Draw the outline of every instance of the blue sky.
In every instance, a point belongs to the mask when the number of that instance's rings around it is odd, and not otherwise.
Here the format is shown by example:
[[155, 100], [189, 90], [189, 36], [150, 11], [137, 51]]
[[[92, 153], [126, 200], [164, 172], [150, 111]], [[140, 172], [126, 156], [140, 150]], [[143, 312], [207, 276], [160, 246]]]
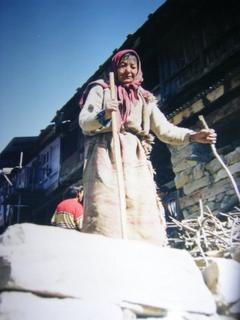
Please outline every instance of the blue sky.
[[147, 19], [149, 14], [154, 12], [165, 0], [123, 0], [119, 1], [101, 0], [0, 0], [0, 41], [1, 45], [0, 54], [0, 125], [0, 153], [14, 136], [30, 136], [39, 135], [41, 129], [45, 128], [54, 116], [57, 109], [61, 108], [75, 93], [77, 88], [85, 82], [112, 53], [114, 49], [120, 47], [129, 33], [134, 33]]

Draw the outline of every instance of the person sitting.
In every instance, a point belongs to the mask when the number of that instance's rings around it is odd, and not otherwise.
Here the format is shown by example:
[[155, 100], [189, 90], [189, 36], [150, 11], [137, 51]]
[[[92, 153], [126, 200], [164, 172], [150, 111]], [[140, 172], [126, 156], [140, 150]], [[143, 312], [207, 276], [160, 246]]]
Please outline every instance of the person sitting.
[[83, 188], [82, 186], [78, 187], [70, 186], [72, 187], [69, 187], [64, 197], [65, 199], [58, 204], [51, 220], [52, 225], [68, 229], [73, 229], [80, 230], [82, 229], [83, 215], [83, 207], [82, 203], [83, 197]]

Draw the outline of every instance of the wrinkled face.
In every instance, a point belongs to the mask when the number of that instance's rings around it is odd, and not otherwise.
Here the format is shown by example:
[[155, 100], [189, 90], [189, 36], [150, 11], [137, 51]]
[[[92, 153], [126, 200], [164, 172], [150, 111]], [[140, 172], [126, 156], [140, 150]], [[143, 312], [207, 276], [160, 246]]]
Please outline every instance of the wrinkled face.
[[124, 84], [129, 84], [133, 82], [138, 72], [138, 66], [137, 59], [134, 55], [130, 54], [127, 54], [123, 56], [118, 66], [117, 71], [117, 75], [118, 81]]

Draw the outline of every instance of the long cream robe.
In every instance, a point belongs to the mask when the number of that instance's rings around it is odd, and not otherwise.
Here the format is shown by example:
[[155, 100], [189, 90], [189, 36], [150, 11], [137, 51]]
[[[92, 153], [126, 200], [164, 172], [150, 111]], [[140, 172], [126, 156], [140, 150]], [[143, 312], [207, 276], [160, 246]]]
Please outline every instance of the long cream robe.
[[[166, 244], [166, 230], [163, 206], [157, 199], [151, 164], [145, 154], [141, 141], [144, 140], [144, 136], [148, 137], [149, 129], [162, 141], [171, 144], [183, 144], [188, 142], [191, 131], [185, 128], [177, 127], [168, 122], [164, 115], [158, 108], [154, 97], [147, 103], [140, 92], [139, 99], [132, 111], [119, 136], [120, 140], [126, 199], [127, 238], [145, 240], [162, 246]], [[105, 103], [110, 97], [110, 89], [104, 89], [99, 85], [95, 85], [89, 93], [79, 117], [79, 123], [86, 137], [85, 148], [85, 163], [83, 179], [85, 199], [84, 204], [84, 211], [83, 232], [98, 233], [111, 237], [121, 237], [121, 230], [116, 172], [113, 156], [113, 148], [111, 128], [111, 120], [106, 126], [102, 126], [96, 117], [99, 112], [104, 109]]]

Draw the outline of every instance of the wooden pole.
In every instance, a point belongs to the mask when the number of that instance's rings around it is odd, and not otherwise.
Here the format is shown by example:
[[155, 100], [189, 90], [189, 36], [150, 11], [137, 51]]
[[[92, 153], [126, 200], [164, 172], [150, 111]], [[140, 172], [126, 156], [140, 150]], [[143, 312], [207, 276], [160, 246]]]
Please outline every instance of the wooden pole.
[[[240, 194], [236, 183], [230, 171], [221, 158], [216, 149], [216, 148], [215, 144], [211, 144], [211, 148], [214, 155], [226, 172], [234, 188], [234, 190], [237, 196], [239, 203], [240, 201]], [[205, 129], [209, 129], [209, 128], [203, 116], [204, 115], [199, 115], [199, 117], [198, 117], [202, 124]]]
[[[117, 116], [116, 112], [112, 112], [112, 124], [113, 144], [113, 148], [114, 158], [116, 166], [117, 181], [118, 189], [118, 193], [120, 205], [120, 214], [121, 228], [122, 238], [125, 239], [127, 238], [126, 210], [126, 206], [125, 189], [123, 175], [123, 170], [120, 145], [118, 127], [117, 120]], [[114, 73], [110, 71], [109, 75], [110, 83], [111, 99], [116, 100], [115, 84], [114, 77]]]

